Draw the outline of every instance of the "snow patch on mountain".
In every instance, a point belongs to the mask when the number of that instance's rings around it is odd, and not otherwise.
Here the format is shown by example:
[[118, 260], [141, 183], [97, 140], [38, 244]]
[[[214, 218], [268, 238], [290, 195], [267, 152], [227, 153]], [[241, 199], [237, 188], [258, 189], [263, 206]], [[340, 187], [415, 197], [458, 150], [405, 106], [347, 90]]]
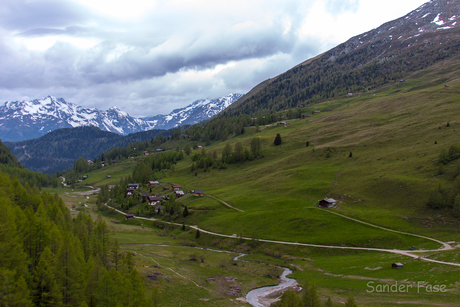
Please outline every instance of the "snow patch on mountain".
[[0, 138], [4, 141], [17, 141], [39, 137], [47, 133], [60, 128], [73, 128], [83, 126], [95, 126], [103, 130], [125, 135], [136, 132], [157, 129], [168, 129], [185, 124], [193, 124], [208, 119], [222, 111], [242, 96], [241, 94], [231, 94], [227, 96], [212, 100], [208, 99], [198, 100], [184, 108], [175, 110], [168, 115], [159, 115], [149, 118], [142, 119], [133, 117], [116, 107], [112, 107], [104, 112], [94, 108], [84, 108], [61, 98], [56, 98], [52, 96], [48, 96], [42, 99], [37, 99], [30, 101], [7, 101], [0, 108]]

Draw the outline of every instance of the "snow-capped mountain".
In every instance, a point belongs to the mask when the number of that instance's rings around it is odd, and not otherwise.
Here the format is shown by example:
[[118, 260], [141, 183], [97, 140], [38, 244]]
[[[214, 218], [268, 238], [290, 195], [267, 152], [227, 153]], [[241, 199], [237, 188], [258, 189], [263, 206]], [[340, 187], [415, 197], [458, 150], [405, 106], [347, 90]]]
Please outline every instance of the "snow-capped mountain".
[[163, 129], [168, 129], [187, 124], [194, 124], [210, 118], [219, 113], [236, 101], [243, 95], [240, 94], [230, 94], [228, 96], [210, 100], [211, 99], [202, 99], [196, 101], [184, 108], [174, 110], [168, 115], [159, 115], [151, 117], [142, 118], [150, 122], [155, 122], [156, 127], [160, 127]]
[[103, 130], [125, 135], [132, 133], [154, 129], [169, 129], [181, 125], [195, 123], [209, 118], [223, 110], [239, 98], [241, 94], [232, 94], [228, 96], [213, 100], [199, 100], [182, 109], [175, 110], [168, 115], [160, 115], [147, 119], [135, 118], [115, 107], [102, 111], [95, 108], [85, 108], [66, 101], [62, 98], [56, 98], [51, 96], [30, 101], [5, 102], [0, 108], [0, 140], [5, 141], [18, 141], [35, 138], [57, 129], [85, 126], [95, 126]]
[[[329, 51], [326, 56], [329, 60], [334, 61], [339, 57], [352, 51], [363, 47], [376, 49], [380, 51], [380, 58], [385, 58], [385, 55], [394, 51], [400, 43], [408, 48], [418, 43], [421, 35], [425, 33], [443, 33], [447, 30], [453, 29], [459, 27], [460, 9], [460, 0], [432, 0], [422, 5], [404, 16], [384, 24], [376, 28], [357, 36], [353, 37], [346, 42]], [[433, 43], [425, 38], [424, 45]], [[449, 36], [445, 35], [444, 39], [449, 40]]]

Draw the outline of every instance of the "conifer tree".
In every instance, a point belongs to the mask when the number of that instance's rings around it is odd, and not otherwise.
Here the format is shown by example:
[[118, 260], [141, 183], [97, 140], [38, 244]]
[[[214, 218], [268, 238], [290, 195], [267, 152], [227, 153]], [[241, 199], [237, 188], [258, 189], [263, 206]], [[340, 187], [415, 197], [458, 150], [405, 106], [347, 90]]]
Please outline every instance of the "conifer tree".
[[50, 249], [46, 247], [41, 255], [40, 259], [34, 271], [33, 282], [33, 295], [35, 304], [39, 306], [62, 306], [62, 294], [57, 283], [57, 280], [55, 276], [55, 259]]
[[76, 305], [81, 302], [83, 290], [85, 287], [85, 281], [83, 278], [83, 255], [76, 238], [75, 238], [68, 232], [64, 237], [63, 244], [60, 250], [57, 258], [58, 278], [62, 291], [63, 301], [64, 305]]
[[454, 216], [460, 218], [460, 194], [457, 194], [455, 198], [453, 206], [453, 210], [452, 212]]
[[116, 239], [113, 241], [112, 250], [112, 261], [114, 265], [116, 270], [118, 270], [118, 268], [120, 257], [119, 259], [120, 251], [118, 239]]
[[[109, 272], [105, 271], [102, 276], [97, 288], [97, 299], [98, 303], [97, 306], [109, 307], [116, 306], [117, 302], [117, 289], [116, 285], [117, 279], [114, 279], [114, 275]], [[111, 269], [116, 272], [114, 268]]]
[[251, 145], [251, 149], [252, 153], [255, 157], [258, 156], [261, 149], [261, 143], [260, 138], [257, 137], [252, 139], [250, 145]]
[[311, 285], [309, 288], [308, 285], [305, 288], [303, 299], [303, 306], [308, 307], [317, 307], [321, 306], [321, 305], [318, 294], [317, 293], [316, 287], [315, 285]]
[[183, 216], [184, 218], [188, 216], [189, 214], [189, 212], [187, 206], [185, 205], [183, 212]]
[[161, 295], [159, 290], [156, 287], [151, 291], [150, 306], [155, 307], [160, 307], [161, 301]]
[[346, 301], [345, 303], [345, 307], [357, 307], [357, 306], [354, 300], [353, 296], [349, 296]]
[[276, 306], [279, 307], [302, 307], [302, 303], [301, 300], [296, 294], [293, 290], [286, 290], [281, 297], [281, 299], [277, 304]]
[[280, 145], [282, 141], [281, 138], [280, 134], [277, 134], [274, 141], [274, 145], [276, 145], [276, 146]]

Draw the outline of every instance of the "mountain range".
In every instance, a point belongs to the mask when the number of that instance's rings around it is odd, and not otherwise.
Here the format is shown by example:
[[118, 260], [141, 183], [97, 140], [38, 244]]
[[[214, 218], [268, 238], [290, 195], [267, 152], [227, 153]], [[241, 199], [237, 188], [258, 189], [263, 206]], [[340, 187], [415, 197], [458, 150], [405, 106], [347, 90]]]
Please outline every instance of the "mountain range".
[[[341, 97], [364, 95], [377, 90], [385, 85], [405, 82], [405, 79], [430, 67], [443, 64], [443, 75], [433, 77], [430, 82], [444, 84], [456, 70], [456, 59], [460, 53], [460, 27], [457, 22], [460, 15], [460, 0], [452, 1], [430, 1], [402, 17], [384, 24], [377, 28], [356, 36], [332, 49], [256, 86], [248, 93], [240, 98], [238, 94], [215, 100], [200, 100], [183, 109], [175, 110], [165, 118], [151, 117], [140, 119], [128, 119], [125, 113], [112, 109], [106, 112], [107, 121], [100, 125], [92, 124], [106, 130], [111, 126], [120, 128], [124, 122], [126, 127], [116, 133], [129, 133], [136, 124], [139, 130], [163, 127], [167, 124], [175, 125], [191, 123], [190, 118], [196, 121], [203, 119], [197, 112], [210, 116], [218, 104], [228, 107], [212, 120], [188, 133], [194, 141], [206, 142], [226, 139], [236, 131], [242, 131], [241, 126], [248, 126], [255, 121], [250, 119], [270, 113], [266, 118], [276, 118], [291, 108], [298, 108], [302, 112], [302, 106], [311, 106], [318, 103]], [[79, 108], [75, 106], [71, 108], [61, 100], [48, 97], [43, 102], [35, 101], [28, 104], [24, 102], [6, 103], [0, 110], [0, 134], [3, 140], [8, 132], [18, 134], [23, 129], [29, 133], [33, 130], [39, 130], [42, 134], [51, 129], [40, 122], [48, 116], [53, 125], [70, 126], [79, 122], [83, 125], [89, 125], [89, 114], [97, 119], [98, 112], [94, 111], [71, 111]], [[6, 144], [27, 168], [26, 159], [36, 159], [40, 157], [31, 155], [34, 151], [32, 147], [47, 148], [38, 141], [32, 143]], [[43, 106], [43, 115], [33, 117], [43, 104], [50, 104], [49, 111]], [[53, 155], [53, 159], [61, 159], [59, 149]], [[61, 107], [51, 107], [58, 102]], [[79, 142], [78, 138], [74, 138], [73, 142]]]
[[48, 96], [42, 99], [37, 99], [30, 101], [6, 101], [0, 108], [0, 140], [14, 142], [30, 139], [38, 138], [52, 131], [62, 128], [72, 128], [84, 126], [94, 126], [103, 130], [123, 135], [155, 129], [168, 129], [187, 124], [194, 124], [212, 117], [226, 108], [241, 97], [241, 94], [231, 94], [217, 99], [206, 99], [198, 100], [183, 108], [173, 110], [169, 115], [161, 115], [145, 118], [136, 118], [115, 107], [102, 111], [95, 108], [85, 108], [59, 98]]

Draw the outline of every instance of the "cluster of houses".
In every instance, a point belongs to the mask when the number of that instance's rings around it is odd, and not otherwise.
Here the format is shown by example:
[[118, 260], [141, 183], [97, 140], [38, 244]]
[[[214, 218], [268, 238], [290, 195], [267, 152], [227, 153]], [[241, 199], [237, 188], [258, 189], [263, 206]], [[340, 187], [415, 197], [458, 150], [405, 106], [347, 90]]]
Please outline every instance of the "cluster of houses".
[[[147, 192], [140, 195], [142, 199], [148, 201], [149, 205], [156, 206], [158, 207], [162, 203], [163, 199], [157, 196], [151, 196]], [[134, 196], [136, 190], [139, 189], [140, 185], [139, 183], [129, 183], [125, 191], [125, 196]], [[180, 188], [182, 186], [174, 185], [173, 184], [172, 189], [175, 197], [179, 198], [185, 195], [184, 191]], [[194, 190], [193, 192], [195, 196], [204, 196], [204, 190]], [[155, 187], [161, 184], [157, 181], [149, 181], [149, 188]], [[164, 186], [162, 191], [169, 191], [171, 187]]]

